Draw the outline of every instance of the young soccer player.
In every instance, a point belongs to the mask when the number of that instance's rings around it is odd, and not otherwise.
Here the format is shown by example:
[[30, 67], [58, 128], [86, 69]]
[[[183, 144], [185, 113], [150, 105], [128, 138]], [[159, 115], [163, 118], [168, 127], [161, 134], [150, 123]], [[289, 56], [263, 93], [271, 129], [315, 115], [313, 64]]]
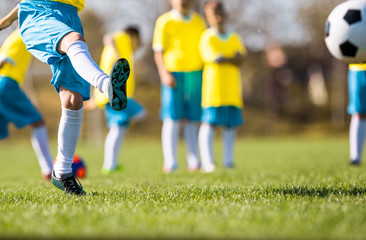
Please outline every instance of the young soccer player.
[[236, 134], [236, 128], [243, 123], [242, 112], [242, 88], [239, 68], [243, 61], [246, 51], [238, 34], [228, 31], [225, 26], [226, 20], [226, 14], [224, 10], [223, 5], [220, 1], [207, 1], [204, 6], [204, 13], [210, 28], [203, 33], [199, 44], [200, 53], [204, 63], [202, 91], [202, 124], [199, 131], [199, 144], [202, 164], [201, 171], [206, 172], [212, 172], [215, 168], [213, 153], [214, 126], [223, 127], [223, 134], [224, 154], [223, 163], [224, 167], [229, 168], [233, 167], [233, 150]]
[[55, 186], [67, 193], [85, 196], [85, 192], [74, 177], [71, 167], [79, 136], [82, 119], [83, 101], [89, 99], [91, 84], [106, 95], [114, 109], [121, 110], [125, 108], [127, 104], [125, 85], [130, 71], [128, 63], [125, 59], [119, 59], [115, 64], [111, 72], [110, 77], [101, 70], [91, 57], [84, 39], [82, 26], [78, 14], [84, 7], [84, 0], [24, 0], [17, 5], [7, 16], [0, 20], [0, 30], [6, 28], [14, 21], [19, 18], [19, 27], [22, 38], [28, 50], [41, 61], [50, 65], [53, 75], [51, 82], [59, 93], [61, 102], [62, 112], [59, 127], [57, 160], [52, 173], [52, 181]]
[[169, 0], [173, 10], [164, 14], [157, 19], [154, 34], [153, 44], [154, 56], [161, 82], [161, 117], [163, 121], [162, 134], [162, 144], [164, 159], [164, 164], [163, 171], [168, 174], [177, 168], [177, 145], [179, 138], [179, 134], [180, 122], [184, 122], [184, 137], [187, 148], [187, 158], [189, 171], [194, 171], [199, 169], [198, 145], [198, 125], [201, 113], [201, 105], [202, 69], [203, 65], [199, 55], [198, 44], [201, 33], [205, 30], [205, 22], [199, 14], [191, 10], [192, 0]]
[[128, 106], [122, 111], [116, 111], [112, 108], [110, 106], [105, 96], [95, 89], [94, 100], [99, 107], [104, 108], [106, 118], [109, 129], [109, 132], [106, 138], [105, 143], [104, 163], [102, 169], [102, 174], [107, 174], [122, 169], [118, 163], [118, 157], [121, 146], [122, 143], [131, 120], [141, 120], [145, 115], [145, 109], [132, 97], [135, 89], [134, 60], [133, 54], [140, 47], [140, 36], [138, 28], [129, 25], [124, 31], [120, 31], [108, 34], [104, 37], [104, 47], [101, 58], [100, 66], [102, 70], [107, 72], [111, 70], [116, 59], [123, 57], [129, 61], [131, 70], [127, 88]]
[[29, 125], [32, 127], [31, 138], [31, 142], [34, 150], [37, 156], [43, 178], [47, 180], [51, 180], [52, 164], [52, 158], [50, 154], [47, 130], [43, 119], [40, 113], [25, 94], [20, 87], [31, 62], [31, 55], [27, 50], [21, 38], [19, 30], [15, 30], [4, 42], [0, 50], [0, 139], [5, 139], [8, 135], [8, 123], [14, 123], [19, 129]]
[[348, 82], [349, 94], [349, 98], [348, 113], [352, 116], [351, 118], [349, 138], [350, 146], [350, 164], [357, 166], [361, 164], [361, 160], [364, 144], [366, 133], [366, 93], [365, 95], [366, 87], [366, 64], [353, 64], [349, 66]]

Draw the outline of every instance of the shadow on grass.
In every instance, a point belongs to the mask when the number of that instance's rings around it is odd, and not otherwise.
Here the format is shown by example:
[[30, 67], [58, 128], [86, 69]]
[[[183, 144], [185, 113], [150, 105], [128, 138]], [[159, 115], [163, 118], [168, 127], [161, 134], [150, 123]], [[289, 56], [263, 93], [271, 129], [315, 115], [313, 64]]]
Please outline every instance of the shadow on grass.
[[274, 199], [280, 197], [295, 197], [326, 198], [334, 196], [337, 197], [364, 197], [366, 194], [366, 188], [361, 184], [357, 185], [349, 184], [337, 185], [332, 186], [322, 185], [294, 185], [272, 186], [256, 186], [248, 187], [228, 186], [224, 187], [210, 186], [201, 187], [195, 186], [178, 186], [163, 188], [151, 188], [147, 189], [141, 188], [120, 190], [122, 191], [111, 190], [103, 192], [91, 192], [90, 196], [98, 198], [103, 198], [107, 196], [112, 199], [120, 199], [136, 201], [163, 202], [184, 202], [191, 201], [220, 200], [238, 201], [240, 202], [246, 199], [263, 199], [261, 198]]
[[266, 193], [269, 194], [277, 193], [285, 196], [292, 195], [290, 196], [311, 197], [320, 197], [325, 198], [331, 196], [362, 196], [366, 195], [366, 186], [351, 186], [346, 186], [292, 186], [274, 187], [270, 187], [266, 188]]

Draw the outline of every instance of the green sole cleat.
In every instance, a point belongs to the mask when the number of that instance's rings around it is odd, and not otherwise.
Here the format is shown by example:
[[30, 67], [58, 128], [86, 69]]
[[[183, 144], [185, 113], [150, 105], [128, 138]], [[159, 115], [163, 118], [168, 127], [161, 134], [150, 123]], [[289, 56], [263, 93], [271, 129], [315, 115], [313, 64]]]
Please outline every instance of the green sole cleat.
[[129, 63], [126, 59], [122, 58], [119, 58], [114, 64], [111, 71], [110, 76], [110, 82], [108, 88], [108, 95], [106, 95], [110, 98], [108, 99], [110, 103], [112, 108], [115, 110], [120, 111], [126, 108], [127, 106], [126, 84], [130, 74], [130, 67]]
[[53, 170], [52, 175], [52, 182], [54, 186], [55, 186], [66, 193], [67, 194], [78, 195], [82, 196], [87, 194], [85, 192], [83, 189], [82, 185], [74, 175], [73, 173], [65, 174], [60, 177], [62, 178], [56, 178], [56, 177]]

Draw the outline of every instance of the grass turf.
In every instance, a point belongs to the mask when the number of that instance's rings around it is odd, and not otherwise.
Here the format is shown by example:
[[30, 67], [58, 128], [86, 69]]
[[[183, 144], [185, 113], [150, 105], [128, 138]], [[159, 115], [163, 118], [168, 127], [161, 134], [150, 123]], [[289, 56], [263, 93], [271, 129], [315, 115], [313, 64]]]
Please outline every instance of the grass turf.
[[[22, 143], [0, 142], [0, 237], [59, 238], [189, 238], [280, 239], [366, 239], [366, 173], [365, 165], [357, 168], [348, 166], [348, 139], [325, 139], [321, 140], [301, 139], [250, 139], [238, 140], [235, 151], [236, 168], [232, 170], [222, 169], [221, 162], [222, 147], [218, 139], [215, 144], [215, 152], [218, 168], [213, 174], [189, 173], [186, 170], [184, 145], [179, 148], [179, 168], [177, 172], [167, 175], [161, 173], [162, 159], [160, 142], [146, 139], [126, 139], [120, 160], [124, 168], [122, 172], [104, 176], [100, 173], [103, 155], [103, 148], [80, 144], [77, 151], [86, 161], [88, 168], [88, 177], [81, 180], [88, 195], [84, 197], [67, 196], [47, 182], [41, 180], [39, 168], [30, 144]], [[56, 150], [56, 144], [51, 145]]]

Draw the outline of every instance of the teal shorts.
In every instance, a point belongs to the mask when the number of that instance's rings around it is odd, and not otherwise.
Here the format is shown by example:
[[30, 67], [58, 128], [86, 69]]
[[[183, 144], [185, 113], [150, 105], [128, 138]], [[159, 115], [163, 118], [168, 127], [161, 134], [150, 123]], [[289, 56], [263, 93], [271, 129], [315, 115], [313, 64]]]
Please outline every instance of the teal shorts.
[[60, 85], [72, 91], [80, 93], [86, 101], [90, 98], [90, 85], [79, 75], [75, 71], [67, 55], [58, 53], [57, 48], [60, 41], [67, 33], [76, 32], [83, 35], [83, 30], [81, 22], [78, 15], [77, 8], [71, 5], [54, 1], [36, 0], [24, 0], [18, 4], [19, 26], [22, 38], [29, 52], [41, 61], [50, 65], [53, 75], [51, 82], [58, 92]]
[[176, 87], [172, 88], [167, 86], [161, 86], [161, 120], [169, 119], [176, 120], [180, 120], [184, 119], [194, 121], [200, 121], [201, 115], [202, 82], [202, 71], [195, 71], [193, 72], [174, 72], [172, 73], [176, 80]]
[[5, 139], [8, 135], [8, 127], [9, 123], [13, 123], [17, 128], [22, 128], [29, 125], [39, 121], [43, 118], [40, 113], [21, 89], [16, 81], [10, 78], [6, 77], [0, 76], [0, 139]]
[[115, 125], [122, 126], [129, 126], [130, 122], [134, 119], [135, 116], [139, 115], [144, 114], [145, 110], [137, 101], [132, 98], [128, 98], [128, 103], [126, 108], [125, 109], [121, 111], [117, 111], [112, 108], [109, 103], [106, 104], [104, 110], [107, 122], [108, 127], [110, 128]]
[[356, 71], [350, 70], [348, 76], [348, 82], [349, 98], [348, 113], [352, 115], [356, 113], [362, 114], [366, 114], [366, 71]]
[[231, 106], [224, 106], [222, 107], [215, 107], [203, 108], [202, 113], [202, 117], [201, 119], [202, 123], [207, 123], [211, 124], [215, 126], [221, 126], [229, 128], [232, 128], [237, 127], [243, 124], [244, 120], [243, 119], [243, 113], [242, 109], [237, 107]]

